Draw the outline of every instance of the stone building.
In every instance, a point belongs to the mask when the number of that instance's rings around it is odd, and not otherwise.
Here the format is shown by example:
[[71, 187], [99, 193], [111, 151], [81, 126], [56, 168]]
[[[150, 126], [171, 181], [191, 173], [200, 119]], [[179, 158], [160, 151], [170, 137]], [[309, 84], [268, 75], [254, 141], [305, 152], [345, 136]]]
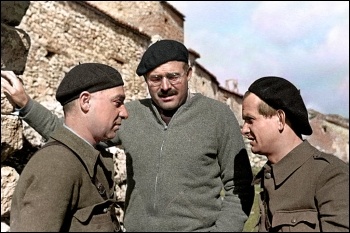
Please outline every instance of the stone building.
[[[30, 96], [60, 116], [62, 116], [62, 109], [60, 105], [55, 99], [55, 90], [66, 72], [79, 63], [92, 62], [98, 62], [110, 65], [120, 71], [125, 83], [126, 101], [143, 98], [149, 95], [143, 78], [136, 75], [135, 71], [143, 53], [150, 44], [160, 38], [174, 39], [184, 43], [184, 30], [185, 16], [166, 1], [17, 1], [5, 2], [1, 1], [1, 16], [2, 46], [1, 64], [2, 68], [17, 70], [17, 74], [22, 78], [25, 88]], [[17, 117], [11, 114], [13, 108], [2, 93], [1, 101], [1, 207], [2, 224], [8, 223], [10, 211], [11, 196], [20, 173], [32, 153], [44, 143], [41, 136]], [[338, 116], [327, 116], [310, 109], [310, 121], [315, 133], [308, 138], [312, 144], [325, 151], [334, 154], [347, 162], [349, 157], [349, 132], [348, 119], [344, 119]], [[198, 62], [200, 54], [190, 48], [190, 63], [193, 68], [194, 75], [190, 81], [190, 91], [198, 92], [227, 104], [237, 116], [238, 122], [242, 124], [241, 114], [242, 94], [237, 92], [237, 80], [227, 80], [235, 82], [232, 89], [227, 82], [224, 88], [212, 73]], [[116, 191], [119, 199], [123, 200], [125, 189], [125, 156], [121, 148], [111, 148], [116, 160], [116, 181], [119, 185]], [[262, 156], [251, 154], [250, 158], [253, 167], [259, 168], [266, 160]]]

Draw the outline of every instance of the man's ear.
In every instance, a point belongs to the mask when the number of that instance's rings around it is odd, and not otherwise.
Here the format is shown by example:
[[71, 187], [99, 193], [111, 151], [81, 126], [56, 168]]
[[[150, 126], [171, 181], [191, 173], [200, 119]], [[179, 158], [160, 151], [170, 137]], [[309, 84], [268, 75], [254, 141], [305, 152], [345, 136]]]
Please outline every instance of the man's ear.
[[189, 67], [188, 71], [187, 72], [187, 81], [189, 81], [191, 79], [192, 75], [192, 67]]
[[283, 130], [285, 126], [286, 122], [286, 115], [284, 111], [280, 109], [277, 110], [277, 114], [276, 114], [278, 119], [279, 129], [279, 130]]
[[79, 97], [79, 101], [80, 107], [84, 112], [86, 112], [90, 110], [90, 106], [91, 94], [89, 92], [85, 91], [81, 93]]

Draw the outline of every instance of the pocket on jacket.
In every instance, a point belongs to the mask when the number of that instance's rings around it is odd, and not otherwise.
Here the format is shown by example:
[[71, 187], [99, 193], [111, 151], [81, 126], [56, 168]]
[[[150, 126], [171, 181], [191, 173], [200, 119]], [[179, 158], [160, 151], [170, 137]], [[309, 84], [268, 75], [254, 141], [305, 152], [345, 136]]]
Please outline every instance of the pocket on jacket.
[[114, 225], [112, 221], [110, 212], [108, 209], [108, 202], [104, 202], [97, 205], [91, 206], [78, 210], [74, 213], [71, 226], [70, 231], [91, 231], [89, 232], [96, 231], [108, 231], [113, 232], [114, 228]]
[[274, 214], [272, 222], [272, 228], [273, 228], [279, 231], [283, 231], [312, 232], [319, 232], [320, 230], [319, 225], [318, 214], [316, 210], [310, 209], [311, 210], [306, 210], [284, 211], [278, 211]]

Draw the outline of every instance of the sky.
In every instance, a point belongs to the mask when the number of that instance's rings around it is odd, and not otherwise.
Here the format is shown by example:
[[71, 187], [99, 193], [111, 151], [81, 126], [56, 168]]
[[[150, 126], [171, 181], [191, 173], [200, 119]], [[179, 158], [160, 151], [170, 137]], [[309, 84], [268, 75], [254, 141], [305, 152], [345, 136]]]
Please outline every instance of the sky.
[[238, 92], [243, 95], [252, 82], [263, 76], [280, 76], [292, 82], [300, 91], [307, 108], [315, 110], [324, 114], [336, 114], [349, 119], [349, 1], [193, 1], [167, 1], [185, 16], [184, 29], [184, 42], [187, 47], [197, 52], [200, 56], [196, 61], [216, 77], [221, 87], [225, 87], [225, 80], [234, 79], [238, 81]]

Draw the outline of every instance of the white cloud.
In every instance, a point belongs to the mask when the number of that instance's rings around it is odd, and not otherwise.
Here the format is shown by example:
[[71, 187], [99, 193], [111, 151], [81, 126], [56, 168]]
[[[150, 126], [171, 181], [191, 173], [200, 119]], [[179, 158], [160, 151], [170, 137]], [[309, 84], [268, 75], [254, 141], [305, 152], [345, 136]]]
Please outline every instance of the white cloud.
[[185, 45], [199, 53], [202, 57], [197, 61], [215, 75], [223, 87], [226, 79], [238, 79], [238, 89], [242, 94], [254, 80], [262, 76], [273, 75], [285, 77], [302, 90], [302, 94], [308, 108], [312, 108], [326, 114], [331, 113], [349, 117], [349, 2], [311, 1], [247, 1], [207, 2], [197, 1], [175, 2], [170, 1], [172, 5], [185, 15]]

